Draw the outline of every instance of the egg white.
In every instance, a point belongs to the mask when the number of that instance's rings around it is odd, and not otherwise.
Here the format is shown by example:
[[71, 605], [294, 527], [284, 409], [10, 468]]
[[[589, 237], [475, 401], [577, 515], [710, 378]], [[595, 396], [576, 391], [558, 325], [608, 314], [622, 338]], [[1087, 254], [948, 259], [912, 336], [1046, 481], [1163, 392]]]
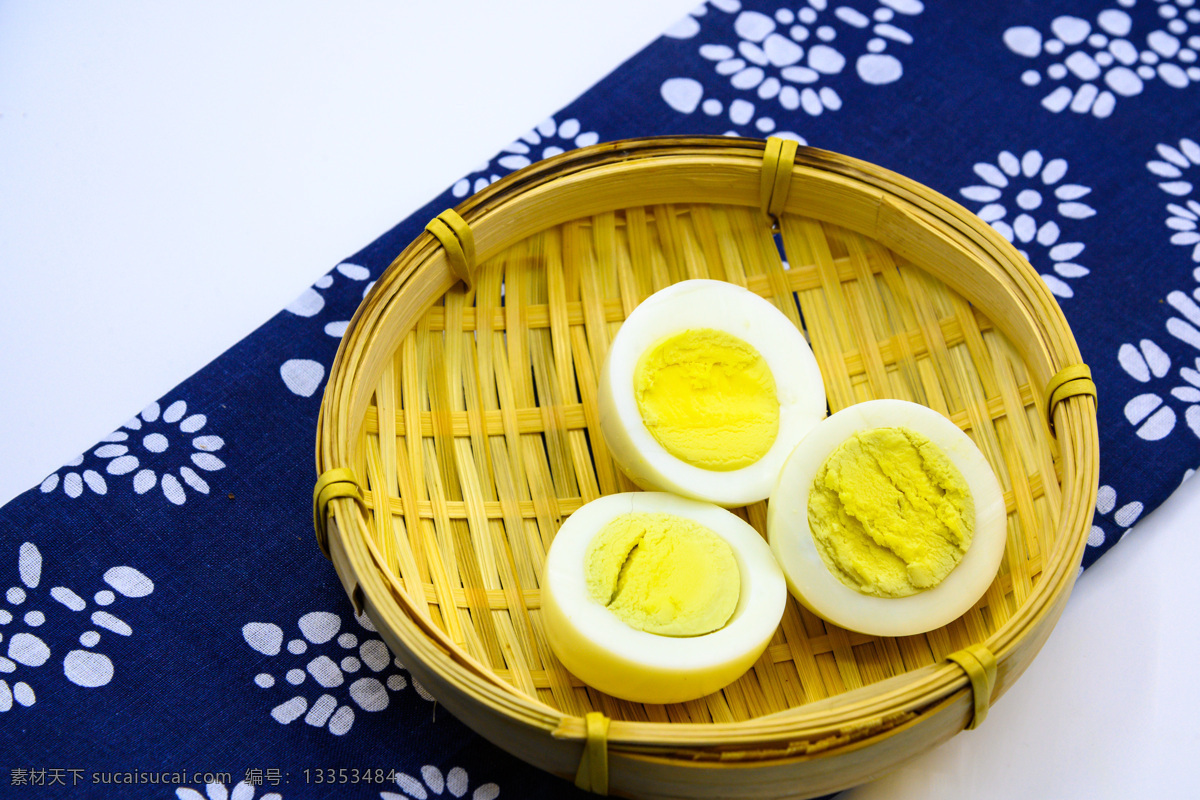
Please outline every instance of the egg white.
[[[971, 608], [988, 588], [998, 572], [1006, 541], [1006, 511], [1001, 487], [987, 461], [971, 439], [947, 418], [925, 406], [900, 400], [872, 400], [847, 407], [822, 421], [795, 449], [786, 462], [768, 504], [768, 540], [795, 599], [824, 619], [847, 629], [878, 636], [902, 636], [926, 632], [950, 623]], [[808, 520], [808, 498], [818, 470], [838, 446], [855, 433], [881, 427], [905, 427], [920, 433], [944, 451], [965, 479], [974, 501], [976, 515], [972, 542], [958, 565], [936, 586], [903, 598], [883, 598], [863, 594], [842, 583], [826, 566], [816, 546]]]
[[[584, 505], [562, 524], [547, 555], [541, 591], [541, 614], [546, 635], [554, 653], [569, 671], [592, 687], [619, 698], [644, 703], [674, 703], [698, 698], [720, 689], [740, 677], [764, 651], [781, 620], [788, 595], [784, 577], [763, 537], [741, 518], [718, 506], [664, 493], [633, 492], [605, 496]], [[739, 571], [741, 586], [736, 610], [724, 627], [710, 633], [689, 637], [662, 636], [632, 628], [591, 596], [586, 582], [585, 555], [590, 542], [607, 523], [620, 515], [637, 512], [661, 512], [691, 519], [711, 530], [731, 546]]]
[[[617, 466], [642, 489], [664, 491], [729, 507], [745, 505], [768, 497], [781, 467], [794, 447], [826, 414], [825, 390], [817, 362], [802, 332], [770, 302], [742, 287], [716, 280], [697, 279], [676, 283], [648, 297], [629, 315], [613, 339], [600, 376], [598, 401], [601, 431]], [[774, 378], [779, 408], [779, 430], [769, 451], [754, 463], [735, 470], [722, 471], [699, 468], [672, 455], [654, 437], [642, 420], [634, 391], [635, 372], [641, 356], [664, 338], [693, 328], [722, 330], [748, 343], [761, 354]]]

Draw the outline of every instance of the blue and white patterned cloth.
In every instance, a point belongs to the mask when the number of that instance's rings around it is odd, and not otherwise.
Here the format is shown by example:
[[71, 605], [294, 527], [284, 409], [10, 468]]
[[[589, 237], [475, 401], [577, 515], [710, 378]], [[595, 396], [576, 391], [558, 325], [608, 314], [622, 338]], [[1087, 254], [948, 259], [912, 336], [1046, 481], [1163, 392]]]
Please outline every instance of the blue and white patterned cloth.
[[1200, 9], [1192, 0], [1121, 0], [923, 5], [919, 0], [807, 0], [798, 3], [711, 0], [589, 90], [328, 274], [257, 331], [0, 512], [0, 796], [25, 785], [38, 797], [79, 796], [104, 786], [113, 797], [472, 797], [576, 797], [574, 788], [505, 755], [444, 713], [389, 653], [367, 619], [356, 619], [311, 532], [312, 447], [320, 393], [346, 322], [375, 278], [432, 216], [503, 175], [549, 155], [600, 141], [659, 134], [782, 135], [884, 165], [961, 201], [1018, 246], [1058, 296], [1100, 387], [1101, 490], [1084, 564], [1090, 564], [1200, 465]]

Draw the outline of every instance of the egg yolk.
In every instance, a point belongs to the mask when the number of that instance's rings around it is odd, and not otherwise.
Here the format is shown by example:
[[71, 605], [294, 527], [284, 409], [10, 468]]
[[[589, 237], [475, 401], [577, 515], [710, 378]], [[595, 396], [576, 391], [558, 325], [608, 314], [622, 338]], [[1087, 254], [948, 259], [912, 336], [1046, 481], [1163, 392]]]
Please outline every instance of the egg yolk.
[[648, 431], [671, 455], [701, 469], [720, 471], [736, 470], [755, 463], [769, 451], [777, 436], [779, 425], [779, 407], [774, 378], [763, 356], [747, 342], [716, 329], [693, 329], [664, 338], [645, 353], [637, 365], [634, 377], [634, 390], [639, 412]]
[[896, 427], [859, 432], [842, 443], [819, 468], [809, 497], [808, 518], [817, 549], [829, 570], [845, 584], [863, 594], [897, 599], [939, 585], [961, 560], [971, 543], [975, 516], [974, 502], [962, 474], [938, 446], [911, 429]]
[[667, 513], [634, 512], [618, 516], [603, 527], [591, 542], [585, 556], [585, 573], [589, 594], [632, 628], [650, 633], [671, 636], [696, 636], [722, 628], [729, 620], [737, 606], [740, 590], [740, 572], [731, 548], [725, 540], [698, 522]]

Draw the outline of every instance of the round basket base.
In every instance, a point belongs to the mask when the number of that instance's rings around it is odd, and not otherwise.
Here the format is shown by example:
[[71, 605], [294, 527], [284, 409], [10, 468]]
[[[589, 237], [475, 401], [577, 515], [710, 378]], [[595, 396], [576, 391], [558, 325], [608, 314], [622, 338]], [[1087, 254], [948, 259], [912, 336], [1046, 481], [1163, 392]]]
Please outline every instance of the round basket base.
[[[432, 235], [420, 236], [379, 281], [347, 331], [322, 406], [318, 469], [349, 468], [357, 476], [362, 500], [334, 499], [327, 545], [344, 585], [417, 678], [464, 723], [518, 756], [558, 775], [575, 776], [588, 738], [585, 715], [599, 711], [609, 719], [605, 781], [612, 793], [642, 797], [809, 797], [861, 783], [969, 725], [976, 709], [969, 677], [948, 656], [971, 645], [985, 646], [1000, 662], [985, 708], [1029, 664], [1061, 611], [1081, 558], [1096, 481], [1096, 431], [1092, 400], [1074, 397], [1056, 410], [1058, 439], [1049, 425], [1042, 391], [1052, 375], [1080, 358], [1062, 315], [1040, 280], [1010, 245], [961, 207], [915, 183], [861, 162], [801, 147], [790, 169], [790, 189], [774, 220], [763, 213], [763, 144], [746, 140], [671, 139], [601, 145], [543, 161], [490, 187], [460, 207], [478, 262], [465, 261]], [[539, 584], [547, 549], [564, 517], [597, 496], [636, 489], [613, 464], [599, 430], [595, 385], [612, 335], [642, 298], [689, 277], [729, 281], [767, 298], [807, 334], [821, 368], [831, 411], [871, 398], [894, 397], [922, 403], [944, 414], [976, 441], [1005, 489], [1009, 536], [1001, 570], [983, 598], [961, 618], [928, 634], [899, 638], [867, 637], [826, 623], [791, 600], [769, 649], [744, 676], [712, 696], [674, 705], [631, 704], [596, 691], [567, 672], [550, 651], [541, 626]], [[734, 510], [764, 533], [765, 502]]]

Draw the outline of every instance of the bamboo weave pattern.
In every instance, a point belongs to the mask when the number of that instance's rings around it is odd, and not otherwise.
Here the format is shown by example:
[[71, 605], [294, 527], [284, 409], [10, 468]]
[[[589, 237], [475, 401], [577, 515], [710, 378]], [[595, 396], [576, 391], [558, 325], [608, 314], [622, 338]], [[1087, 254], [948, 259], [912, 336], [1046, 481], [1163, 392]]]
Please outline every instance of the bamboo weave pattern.
[[[429, 620], [518, 691], [576, 717], [595, 710], [615, 719], [660, 722], [737, 722], [820, 700], [936, 662], [995, 631], [1016, 611], [1038, 581], [1061, 505], [1056, 444], [1038, 407], [1019, 355], [986, 317], [950, 289], [871, 239], [827, 223], [786, 214], [775, 237], [758, 211], [734, 206], [676, 205], [625, 209], [563, 224], [533, 236], [479, 265], [473, 290], [456, 285], [403, 340], [387, 365], [366, 418], [360, 475], [374, 544]], [[924, 403], [948, 416], [978, 443], [1004, 488], [1009, 517], [1008, 541], [1000, 575], [976, 607], [944, 629], [897, 639], [869, 637], [828, 625], [790, 600], [781, 626], [760, 662], [734, 684], [701, 700], [666, 706], [634, 704], [601, 694], [575, 679], [554, 658], [540, 629], [538, 584], [547, 548], [563, 518], [598, 495], [635, 488], [614, 466], [600, 437], [595, 386], [608, 344], [623, 319], [649, 294], [677, 280], [706, 277], [730, 281], [770, 299], [808, 334], [825, 380], [831, 412], [868, 398], [893, 397]], [[759, 503], [736, 511], [761, 532], [765, 531], [766, 505]]]

